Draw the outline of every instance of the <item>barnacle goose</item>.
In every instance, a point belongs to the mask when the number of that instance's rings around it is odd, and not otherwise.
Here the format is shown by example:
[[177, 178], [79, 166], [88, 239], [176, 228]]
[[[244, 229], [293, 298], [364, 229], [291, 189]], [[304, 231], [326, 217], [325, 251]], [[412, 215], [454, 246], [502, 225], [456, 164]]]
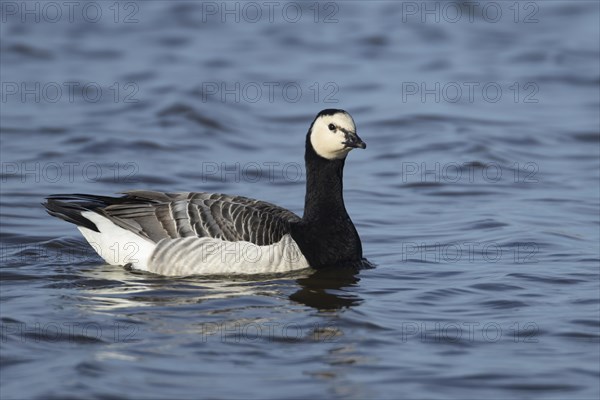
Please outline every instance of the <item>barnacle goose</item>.
[[51, 195], [44, 204], [49, 214], [75, 224], [89, 243], [108, 264], [129, 265], [133, 268], [163, 275], [175, 276], [199, 274], [246, 274], [283, 272], [311, 267], [359, 266], [364, 262], [360, 238], [345, 208], [343, 197], [343, 169], [347, 154], [354, 148], [367, 148], [358, 135], [352, 118], [345, 110], [327, 109], [319, 113], [310, 126], [306, 140], [305, 161], [307, 177], [304, 214], [302, 218], [290, 211], [269, 203], [239, 196], [210, 193], [166, 193], [150, 191], [128, 191], [121, 197], [109, 197], [83, 194]]

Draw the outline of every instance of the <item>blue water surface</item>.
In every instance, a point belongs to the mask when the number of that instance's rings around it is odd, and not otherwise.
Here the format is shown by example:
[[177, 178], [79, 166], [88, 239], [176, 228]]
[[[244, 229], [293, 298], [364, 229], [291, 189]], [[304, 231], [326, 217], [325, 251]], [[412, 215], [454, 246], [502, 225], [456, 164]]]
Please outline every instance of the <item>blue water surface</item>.
[[[209, 2], [161, 1], [79, 2], [71, 8], [61, 2], [0, 2], [1, 145], [0, 398], [7, 399], [123, 398], [134, 399], [234, 398], [257, 399], [343, 398], [408, 399], [597, 399], [600, 393], [600, 216], [600, 102], [599, 3], [595, 1], [365, 2]], [[131, 189], [225, 192], [263, 199], [302, 213], [305, 181], [303, 157], [306, 130], [318, 110], [334, 107], [350, 111], [368, 148], [350, 153], [344, 175], [345, 204], [362, 238], [364, 254], [376, 267], [357, 274], [340, 270], [278, 276], [165, 278], [103, 264], [72, 225], [48, 216], [40, 204], [51, 193], [91, 193], [108, 195]]]

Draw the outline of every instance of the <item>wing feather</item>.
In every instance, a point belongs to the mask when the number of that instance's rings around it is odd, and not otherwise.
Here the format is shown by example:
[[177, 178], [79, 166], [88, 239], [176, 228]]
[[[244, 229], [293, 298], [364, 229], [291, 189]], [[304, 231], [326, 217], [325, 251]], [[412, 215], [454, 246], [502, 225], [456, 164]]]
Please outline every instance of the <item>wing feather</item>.
[[166, 193], [147, 191], [132, 191], [119, 198], [88, 196], [84, 198], [77, 195], [63, 196], [64, 200], [71, 201], [84, 208], [91, 204], [90, 209], [102, 214], [119, 226], [132, 231], [155, 242], [165, 238], [208, 237], [234, 242], [239, 241], [248, 241], [260, 246], [276, 243], [286, 234], [290, 232], [290, 223], [300, 219], [296, 214], [273, 204], [244, 197], [213, 193]]

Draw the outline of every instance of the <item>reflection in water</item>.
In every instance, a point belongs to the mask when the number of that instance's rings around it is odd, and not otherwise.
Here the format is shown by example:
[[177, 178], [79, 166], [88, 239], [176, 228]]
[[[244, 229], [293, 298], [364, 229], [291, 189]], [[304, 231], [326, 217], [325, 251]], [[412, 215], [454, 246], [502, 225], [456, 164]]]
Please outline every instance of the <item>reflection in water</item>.
[[290, 300], [318, 309], [338, 309], [359, 305], [363, 300], [355, 294], [344, 290], [345, 287], [353, 286], [360, 280], [357, 276], [357, 269], [349, 268], [347, 269], [328, 269], [320, 270], [306, 277], [299, 278], [296, 281], [302, 288], [289, 296]]
[[220, 276], [193, 276], [177, 278], [169, 278], [140, 271], [127, 270], [120, 266], [105, 265], [94, 267], [84, 273], [87, 277], [86, 282], [78, 282], [92, 291], [93, 308], [98, 311], [107, 311], [131, 307], [166, 306], [175, 306], [189, 304], [198, 304], [208, 300], [258, 296], [263, 297], [281, 298], [287, 286], [294, 282], [293, 279], [310, 277], [311, 270], [298, 271], [283, 275]]
[[280, 298], [289, 293], [289, 289], [297, 290], [287, 297], [297, 303], [321, 310], [331, 310], [354, 306], [362, 302], [361, 298], [345, 289], [359, 283], [358, 270], [351, 268], [344, 269], [306, 270], [283, 275], [221, 276], [194, 276], [178, 278], [168, 278], [139, 271], [123, 269], [119, 266], [104, 265], [91, 268], [83, 274], [88, 278], [83, 282], [78, 282], [77, 286], [84, 286], [92, 292], [89, 298], [93, 303], [88, 304], [98, 311], [107, 311], [129, 307], [170, 306], [199, 303], [212, 299], [221, 299], [258, 296]]

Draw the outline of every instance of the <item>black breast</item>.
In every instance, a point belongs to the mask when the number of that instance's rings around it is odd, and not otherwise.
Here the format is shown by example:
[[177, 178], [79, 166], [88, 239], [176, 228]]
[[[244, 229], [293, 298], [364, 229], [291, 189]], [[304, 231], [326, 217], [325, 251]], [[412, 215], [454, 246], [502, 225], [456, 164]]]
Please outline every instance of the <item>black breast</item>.
[[345, 218], [328, 218], [308, 223], [306, 221], [302, 221], [292, 224], [291, 229], [292, 237], [296, 242], [312, 268], [318, 268], [343, 266], [345, 264], [354, 264], [362, 259], [362, 247], [360, 239], [350, 218], [346, 216]]

